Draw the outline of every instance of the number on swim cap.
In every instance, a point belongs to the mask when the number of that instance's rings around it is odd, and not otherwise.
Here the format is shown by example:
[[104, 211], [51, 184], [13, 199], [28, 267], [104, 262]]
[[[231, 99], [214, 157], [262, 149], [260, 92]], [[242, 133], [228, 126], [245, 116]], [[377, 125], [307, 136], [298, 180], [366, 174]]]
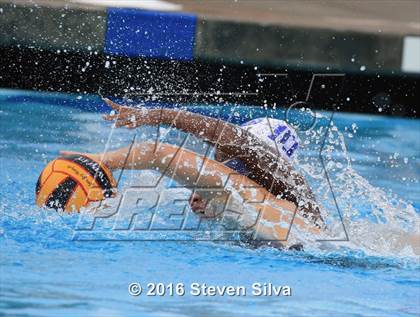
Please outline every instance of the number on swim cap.
[[241, 127], [245, 129], [257, 137], [262, 141], [268, 145], [275, 151], [278, 149], [282, 157], [286, 159], [290, 159], [298, 148], [300, 140], [293, 128], [285, 122], [286, 121], [270, 118], [258, 118], [245, 123]]

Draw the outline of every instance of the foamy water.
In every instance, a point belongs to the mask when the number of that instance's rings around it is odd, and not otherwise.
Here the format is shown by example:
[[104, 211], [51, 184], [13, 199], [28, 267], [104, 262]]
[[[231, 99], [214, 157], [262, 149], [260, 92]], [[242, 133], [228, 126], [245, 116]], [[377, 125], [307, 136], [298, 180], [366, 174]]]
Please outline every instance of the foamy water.
[[[411, 316], [419, 314], [418, 297], [418, 252], [413, 245], [419, 233], [419, 155], [418, 120], [396, 119], [358, 115], [336, 114], [322, 153], [330, 181], [326, 180], [319, 153], [330, 115], [322, 114], [316, 127], [307, 133], [300, 132], [303, 145], [294, 165], [305, 175], [322, 207], [330, 240], [345, 240], [347, 231], [348, 241], [318, 242], [298, 232], [296, 239], [306, 241], [305, 252], [283, 252], [273, 248], [255, 248], [220, 233], [223, 228], [210, 221], [204, 222], [198, 231], [144, 233], [132, 232], [138, 238], [147, 238], [154, 241], [125, 241], [127, 230], [113, 230], [110, 237], [109, 228], [123, 228], [127, 223], [123, 217], [119, 222], [98, 219], [89, 242], [76, 239], [92, 221], [95, 215], [87, 211], [80, 215], [68, 215], [37, 208], [34, 203], [35, 180], [47, 162], [57, 156], [59, 150], [102, 152], [111, 139], [110, 148], [127, 146], [136, 132], [138, 142], [156, 136], [156, 130], [147, 127], [134, 130], [116, 129], [110, 138], [110, 126], [102, 121], [98, 113], [81, 111], [66, 104], [98, 105], [102, 102], [94, 96], [78, 99], [71, 95], [0, 91], [0, 124], [2, 136], [0, 143], [0, 196], [1, 296], [0, 315], [58, 316], [70, 308], [75, 315], [92, 316], [160, 315], [167, 314], [178, 316], [218, 314], [242, 316], [292, 314], [303, 316], [352, 315]], [[134, 281], [146, 283], [151, 281], [243, 285], [267, 281], [281, 285], [289, 284], [293, 289], [293, 296], [289, 298], [179, 298], [132, 298], [127, 293], [127, 284]], [[157, 226], [179, 225], [179, 204], [173, 204], [174, 197], [181, 200], [189, 197], [190, 192], [165, 178], [153, 191], [157, 194], [168, 190], [169, 195], [160, 201]], [[231, 116], [232, 109], [196, 105], [190, 109], [213, 115], [219, 114], [237, 123], [265, 113], [262, 109], [241, 107], [235, 109], [241, 116]], [[159, 175], [152, 172], [126, 171], [121, 177], [120, 194], [134, 182], [154, 184]], [[141, 229], [152, 214], [133, 195], [127, 205], [126, 212], [137, 212], [135, 225]], [[187, 148], [203, 154], [207, 145], [196, 138], [188, 138]], [[165, 140], [178, 145], [185, 136], [177, 131], [166, 131]], [[191, 213], [186, 222], [187, 228], [196, 228], [197, 218]], [[100, 211], [105, 213], [119, 201], [110, 199]], [[283, 110], [279, 109], [272, 113], [281, 118]], [[342, 224], [334, 199], [334, 195], [343, 220]], [[231, 238], [236, 241], [223, 241], [219, 238]], [[149, 203], [155, 198], [150, 193]]]

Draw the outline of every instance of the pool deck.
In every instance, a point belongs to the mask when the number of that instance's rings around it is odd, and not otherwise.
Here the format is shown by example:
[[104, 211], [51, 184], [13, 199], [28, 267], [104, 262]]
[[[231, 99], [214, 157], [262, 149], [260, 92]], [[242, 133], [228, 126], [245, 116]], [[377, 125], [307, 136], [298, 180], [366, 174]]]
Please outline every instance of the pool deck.
[[[408, 36], [420, 37], [420, 1], [400, 0], [333, 1], [303, 0], [287, 1], [210, 1], [173, 0], [154, 7], [163, 9], [169, 8], [171, 12], [190, 13], [197, 17], [193, 58], [239, 63], [297, 67], [310, 67], [316, 69], [334, 69], [345, 71], [389, 72], [393, 73], [408, 72], [420, 73], [418, 62], [404, 55], [404, 50], [410, 49], [405, 42]], [[0, 28], [3, 32], [0, 37], [0, 46], [18, 45], [32, 45], [55, 49], [103, 49], [106, 26], [106, 7], [118, 1], [60, 0], [10, 1], [0, 0], [0, 5], [4, 7], [11, 3], [17, 5], [13, 10], [3, 9], [0, 18]], [[144, 7], [141, 1], [119, 1], [120, 5]], [[39, 8], [30, 11], [22, 6]], [[62, 21], [68, 29], [59, 28]], [[69, 13], [63, 16], [63, 9]], [[64, 35], [70, 38], [62, 39]]]
[[173, 0], [174, 3], [181, 4], [184, 11], [195, 13], [208, 20], [212, 19], [266, 25], [273, 25], [320, 29], [329, 29], [343, 31], [351, 31], [367, 33], [399, 34], [403, 35], [412, 34], [418, 34], [420, 30], [419, 2], [410, 0], [400, 0], [397, 8], [396, 1], [388, 0], [368, 0], [360, 1], [314, 0], [274, 1], [213, 1], [211, 6], [204, 6], [203, 1]]
[[211, 6], [204, 6], [202, 1], [177, 0], [175, 2], [183, 5], [183, 11], [197, 13], [202, 19], [199, 24], [197, 43], [197, 55], [206, 58], [248, 60], [261, 64], [287, 64], [293, 66], [309, 65], [318, 68], [330, 67], [345, 71], [360, 71], [360, 69], [374, 72], [415, 70], [420, 73], [420, 65], [413, 61], [416, 66], [411, 69], [406, 67], [410, 62], [404, 59], [404, 41], [406, 36], [420, 36], [420, 2], [408, 0], [395, 1], [383, 0], [349, 1], [320, 1], [316, 0], [278, 1], [214, 1]]
[[[219, 65], [257, 66], [271, 70], [294, 71], [303, 71], [315, 73], [343, 73], [377, 78], [389, 76], [397, 78], [420, 78], [420, 1], [405, 0], [325, 1], [314, 0], [276, 1], [235, 1], [225, 0], [203, 1], [179, 0], [157, 1], [65, 0], [0, 0], [0, 49], [7, 50], [11, 56], [17, 50], [34, 50], [59, 53], [91, 54], [119, 56], [127, 56], [127, 62], [133, 58], [145, 58], [187, 61], [198, 63], [211, 63]], [[111, 9], [115, 2], [125, 10]], [[137, 35], [139, 30], [146, 30], [143, 34]]]

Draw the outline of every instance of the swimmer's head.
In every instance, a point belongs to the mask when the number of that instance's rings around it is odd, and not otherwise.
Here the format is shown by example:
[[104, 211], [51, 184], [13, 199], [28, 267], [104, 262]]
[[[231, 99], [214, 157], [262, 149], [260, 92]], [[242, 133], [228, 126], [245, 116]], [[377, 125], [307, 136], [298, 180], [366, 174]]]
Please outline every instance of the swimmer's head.
[[201, 192], [194, 191], [191, 195], [189, 199], [189, 203], [192, 211], [198, 215], [202, 218], [206, 218], [210, 219], [215, 218], [223, 214], [225, 208], [223, 203], [226, 203], [227, 199], [225, 196], [219, 196], [220, 199], [213, 197], [212, 198], [206, 197], [205, 193]]
[[198, 214], [204, 214], [207, 203], [205, 199], [201, 197], [198, 193], [193, 192], [190, 197], [189, 199], [189, 203], [192, 210], [193, 211]]
[[64, 210], [68, 212], [74, 211], [78, 211], [92, 201], [99, 201], [112, 196], [116, 195], [116, 183], [110, 170], [104, 165], [86, 156], [74, 154], [57, 158], [49, 163], [42, 172], [36, 185], [36, 202], [38, 206], [43, 206], [57, 210]]
[[279, 153], [285, 160], [291, 160], [295, 154], [300, 144], [300, 140], [296, 132], [292, 126], [282, 120], [271, 118], [257, 118], [241, 125], [241, 127], [251, 133], [267, 145], [274, 151]]

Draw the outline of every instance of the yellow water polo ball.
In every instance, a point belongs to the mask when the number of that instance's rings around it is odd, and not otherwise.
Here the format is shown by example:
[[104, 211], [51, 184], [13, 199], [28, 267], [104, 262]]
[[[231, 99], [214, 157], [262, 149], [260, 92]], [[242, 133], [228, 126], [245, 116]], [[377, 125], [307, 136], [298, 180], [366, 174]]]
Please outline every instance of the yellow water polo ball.
[[82, 155], [77, 154], [60, 157], [48, 163], [40, 175], [36, 185], [36, 202], [39, 207], [43, 206], [57, 210], [63, 210], [68, 212], [75, 211], [80, 211], [81, 207], [88, 205], [90, 202], [102, 200], [106, 198], [115, 196], [116, 192], [116, 183], [110, 170], [103, 164], [89, 157]]

